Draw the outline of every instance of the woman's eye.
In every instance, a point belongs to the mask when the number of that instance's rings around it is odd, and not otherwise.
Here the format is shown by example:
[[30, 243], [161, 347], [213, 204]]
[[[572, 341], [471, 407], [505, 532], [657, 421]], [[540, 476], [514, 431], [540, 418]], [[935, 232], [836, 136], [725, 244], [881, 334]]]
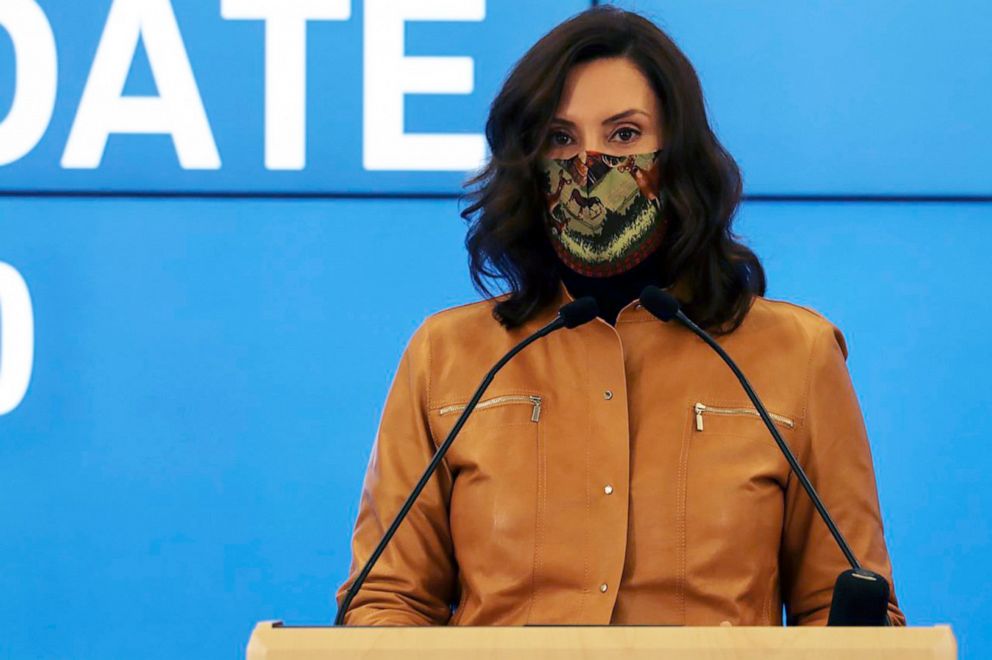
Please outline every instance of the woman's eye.
[[[620, 136], [622, 142], [628, 142], [632, 141], [635, 137], [639, 135], [639, 131], [630, 127], [624, 127], [617, 130], [614, 135], [616, 136]], [[622, 137], [624, 136], [630, 136], [628, 137]]]
[[556, 146], [565, 146], [568, 144], [567, 140], [570, 140], [570, 137], [566, 134], [560, 131], [557, 131], [551, 134], [551, 143]]

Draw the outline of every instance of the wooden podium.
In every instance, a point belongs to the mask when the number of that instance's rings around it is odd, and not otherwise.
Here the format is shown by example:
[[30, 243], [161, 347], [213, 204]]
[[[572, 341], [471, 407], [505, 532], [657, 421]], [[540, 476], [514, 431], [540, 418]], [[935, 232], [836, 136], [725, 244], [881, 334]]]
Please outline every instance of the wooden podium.
[[949, 626], [894, 628], [761, 627], [563, 626], [485, 627], [381, 627], [285, 626], [278, 620], [257, 623], [247, 647], [247, 660], [313, 660], [319, 658], [377, 660], [410, 659], [425, 660], [510, 658], [522, 660], [534, 658], [610, 660], [671, 659], [779, 659], [904, 660], [957, 659], [956, 641]]

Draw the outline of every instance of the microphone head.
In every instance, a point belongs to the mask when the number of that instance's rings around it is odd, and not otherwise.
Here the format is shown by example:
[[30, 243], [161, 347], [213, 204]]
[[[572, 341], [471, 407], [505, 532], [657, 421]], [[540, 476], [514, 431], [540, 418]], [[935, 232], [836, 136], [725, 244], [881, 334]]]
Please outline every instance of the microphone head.
[[887, 581], [882, 575], [863, 569], [849, 569], [840, 574], [835, 583], [827, 626], [882, 626], [886, 625], [890, 587]]
[[599, 312], [598, 305], [593, 297], [585, 296], [571, 302], [561, 307], [559, 311], [559, 317], [564, 323], [564, 327], [571, 329], [587, 323], [597, 317]]
[[667, 322], [675, 318], [679, 311], [679, 304], [676, 298], [658, 287], [653, 285], [649, 285], [643, 289], [640, 298], [640, 304], [652, 314], [661, 320]]

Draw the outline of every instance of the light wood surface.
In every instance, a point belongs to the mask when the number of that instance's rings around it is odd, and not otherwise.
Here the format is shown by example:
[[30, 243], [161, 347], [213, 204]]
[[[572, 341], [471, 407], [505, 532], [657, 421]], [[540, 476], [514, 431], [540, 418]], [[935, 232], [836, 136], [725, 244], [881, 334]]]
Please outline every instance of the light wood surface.
[[527, 660], [531, 658], [615, 660], [668, 659], [725, 659], [746, 660], [791, 659], [842, 660], [881, 659], [918, 660], [931, 659], [952, 660], [957, 658], [956, 641], [949, 626], [895, 628], [751, 627], [568, 626], [486, 627], [285, 627], [278, 621], [258, 622], [247, 647], [247, 660], [307, 660], [322, 658], [375, 660], [386, 659], [444, 660], [452, 658]]

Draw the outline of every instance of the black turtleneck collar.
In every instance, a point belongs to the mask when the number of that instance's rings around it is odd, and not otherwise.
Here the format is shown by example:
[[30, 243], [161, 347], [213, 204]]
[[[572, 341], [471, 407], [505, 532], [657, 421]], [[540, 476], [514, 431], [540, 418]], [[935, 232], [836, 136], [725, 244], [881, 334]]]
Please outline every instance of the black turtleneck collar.
[[634, 268], [622, 273], [605, 277], [594, 277], [582, 275], [572, 270], [559, 261], [559, 270], [562, 282], [573, 297], [591, 296], [595, 298], [599, 307], [599, 316], [611, 325], [615, 325], [617, 316], [620, 310], [631, 302], [639, 298], [641, 292], [646, 285], [653, 284], [663, 288], [669, 283], [661, 281], [662, 270], [660, 266], [661, 251], [656, 249], [652, 254]]

